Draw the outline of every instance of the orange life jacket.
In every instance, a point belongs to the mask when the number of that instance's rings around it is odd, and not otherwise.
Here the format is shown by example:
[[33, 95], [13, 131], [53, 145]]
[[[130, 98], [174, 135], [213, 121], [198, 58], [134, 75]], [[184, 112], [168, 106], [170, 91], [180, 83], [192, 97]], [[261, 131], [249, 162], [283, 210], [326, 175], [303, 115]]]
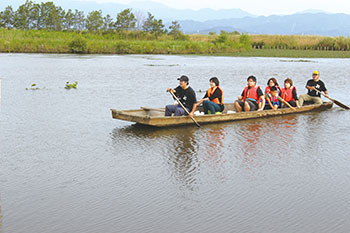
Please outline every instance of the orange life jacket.
[[220, 105], [224, 104], [224, 95], [222, 89], [218, 86], [213, 87], [215, 88], [209, 88], [207, 91], [207, 95], [209, 98], [212, 94], [213, 95], [217, 88], [220, 90], [221, 94], [221, 102], [219, 98], [216, 98], [212, 100], [211, 101], [215, 103]]
[[244, 90], [243, 102], [244, 100], [245, 102], [246, 98], [255, 100], [257, 103], [260, 102], [260, 97], [259, 97], [257, 92], [260, 87], [261, 86], [255, 86], [251, 88], [248, 87], [250, 86], [246, 86]]
[[284, 100], [288, 102], [292, 101], [290, 100], [296, 101], [293, 96], [293, 90], [294, 88], [296, 93], [296, 89], [295, 86], [291, 86], [289, 89], [283, 88], [282, 89], [281, 95]]

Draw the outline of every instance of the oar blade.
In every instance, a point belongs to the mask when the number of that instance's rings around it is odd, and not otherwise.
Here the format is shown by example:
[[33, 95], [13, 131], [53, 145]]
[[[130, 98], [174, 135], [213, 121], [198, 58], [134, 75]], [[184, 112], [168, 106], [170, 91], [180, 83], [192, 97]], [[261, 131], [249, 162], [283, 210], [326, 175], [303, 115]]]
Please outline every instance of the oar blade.
[[350, 107], [334, 99], [333, 98], [333, 102], [337, 105], [345, 109], [350, 109]]

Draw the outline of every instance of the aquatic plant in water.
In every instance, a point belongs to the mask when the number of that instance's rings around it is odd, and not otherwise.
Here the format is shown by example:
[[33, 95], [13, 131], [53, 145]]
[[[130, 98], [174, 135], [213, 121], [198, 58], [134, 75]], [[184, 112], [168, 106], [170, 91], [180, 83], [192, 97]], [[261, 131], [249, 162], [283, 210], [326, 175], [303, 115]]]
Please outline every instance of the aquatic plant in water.
[[30, 88], [25, 88], [25, 90], [38, 90], [41, 88], [37, 87], [38, 86], [34, 83], [33, 83]]
[[67, 80], [66, 84], [65, 89], [71, 89], [72, 88], [76, 89], [77, 87], [78, 82], [76, 81], [73, 83], [69, 83]]

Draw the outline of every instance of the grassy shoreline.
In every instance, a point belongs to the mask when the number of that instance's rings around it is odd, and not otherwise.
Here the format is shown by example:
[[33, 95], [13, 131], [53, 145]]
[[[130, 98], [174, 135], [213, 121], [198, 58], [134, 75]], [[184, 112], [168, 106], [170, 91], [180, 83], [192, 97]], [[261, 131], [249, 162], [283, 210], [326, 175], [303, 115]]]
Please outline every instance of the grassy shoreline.
[[244, 57], [270, 57], [293, 58], [350, 58], [350, 51], [336, 51], [314, 50], [291, 50], [271, 49], [253, 49], [249, 51], [239, 52], [232, 54], [223, 54], [225, 53], [219, 54], [221, 53], [215, 54], [211, 54], [209, 55], [221, 56]]
[[[299, 50], [295, 50], [281, 51], [277, 49], [251, 49], [253, 50], [243, 52], [221, 53], [199, 53], [201, 54], [193, 53], [129, 53], [125, 54], [117, 53], [89, 53], [84, 55], [89, 55], [93, 54], [98, 55], [132, 55], [130, 54], [139, 55], [188, 55], [209, 56], [216, 56], [239, 57], [269, 57], [290, 58], [294, 58], [298, 59], [307, 58], [340, 58], [338, 59], [350, 58], [350, 51], [315, 51], [305, 50], [301, 51]], [[29, 51], [24, 51], [8, 52], [0, 51], [0, 53], [17, 53], [40, 54], [75, 54], [71, 52], [56, 52], [58, 51], [45, 52], [35, 51], [37, 52]]]
[[[135, 36], [135, 31], [133, 34], [103, 33], [76, 32], [68, 31], [51, 31], [27, 30], [29, 31], [0, 29], [0, 53], [58, 53], [70, 54], [74, 53], [91, 54], [159, 54], [192, 55], [227, 56], [240, 57], [275, 57], [298, 58], [350, 58], [350, 49], [346, 48], [337, 50], [326, 47], [320, 47], [320, 42], [330, 38], [331, 37], [311, 36], [291, 36], [269, 35], [249, 35], [249, 37], [252, 48], [248, 48], [240, 43], [240, 35], [228, 35], [226, 43], [213, 43], [221, 35], [188, 35], [187, 40], [175, 40], [170, 36], [164, 35], [156, 39], [149, 38], [142, 34]], [[339, 38], [334, 38], [334, 40], [339, 40]]]

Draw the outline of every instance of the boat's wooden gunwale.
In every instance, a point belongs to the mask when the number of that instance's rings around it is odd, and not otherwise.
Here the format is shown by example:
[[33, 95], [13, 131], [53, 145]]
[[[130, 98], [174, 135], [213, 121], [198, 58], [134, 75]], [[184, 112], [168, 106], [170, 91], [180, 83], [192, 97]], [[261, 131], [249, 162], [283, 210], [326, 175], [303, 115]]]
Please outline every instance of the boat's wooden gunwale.
[[[203, 115], [195, 116], [195, 119], [201, 124], [214, 123], [232, 121], [251, 119], [286, 115], [289, 114], [297, 114], [314, 111], [320, 111], [328, 109], [332, 107], [333, 103], [329, 102], [326, 102], [320, 105], [309, 105], [299, 108], [295, 111], [291, 109], [287, 108], [280, 109], [276, 110], [269, 110], [248, 112], [234, 113], [226, 113], [214, 115]], [[154, 126], [158, 127], [162, 127], [182, 125], [193, 124], [193, 121], [187, 116], [168, 117], [162, 116], [151, 116], [147, 115], [143, 116], [136, 114], [146, 111], [142, 109], [132, 110], [126, 110], [118, 111], [114, 109], [111, 109], [113, 118], [123, 120], [134, 122], [141, 124]]]

